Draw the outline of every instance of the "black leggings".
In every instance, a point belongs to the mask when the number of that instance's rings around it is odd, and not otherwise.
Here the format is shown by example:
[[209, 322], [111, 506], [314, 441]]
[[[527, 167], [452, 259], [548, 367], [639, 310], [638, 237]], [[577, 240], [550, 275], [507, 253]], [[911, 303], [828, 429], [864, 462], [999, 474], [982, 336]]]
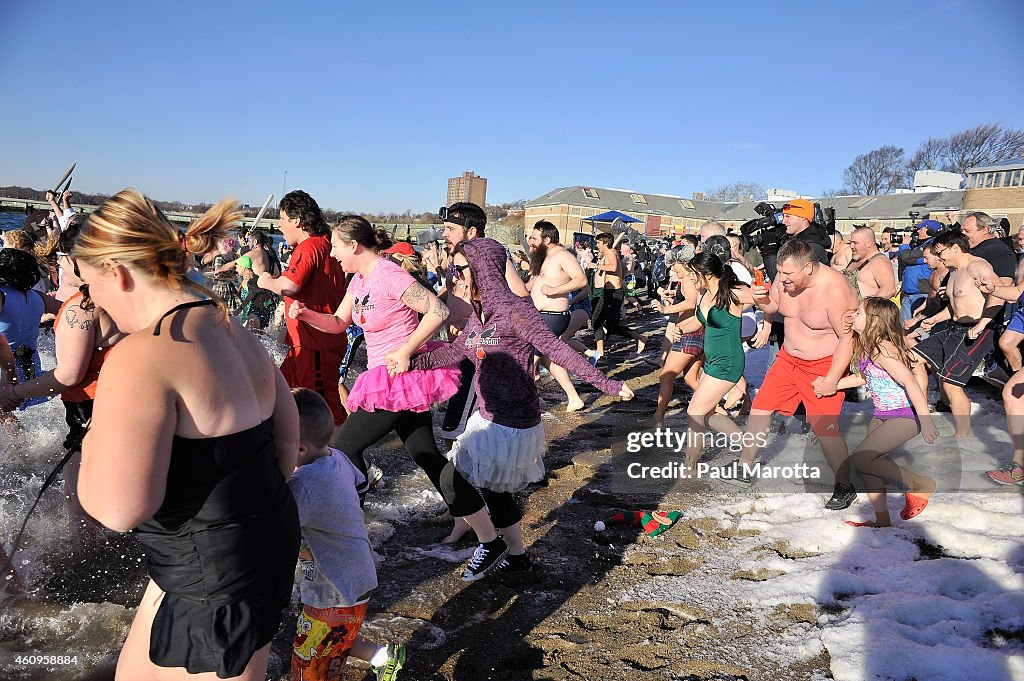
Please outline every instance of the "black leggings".
[[625, 295], [623, 289], [609, 289], [605, 288], [602, 292], [594, 308], [592, 322], [595, 340], [602, 340], [613, 334], [630, 337], [630, 331], [621, 324], [621, 309]]
[[359, 409], [349, 415], [340, 428], [337, 445], [363, 474], [367, 474], [367, 464], [363, 454], [365, 450], [393, 430], [397, 433], [410, 457], [426, 474], [435, 488], [441, 494], [453, 517], [469, 516], [485, 506], [481, 495], [455, 469], [453, 464], [440, 454], [435, 443], [430, 411], [421, 412], [403, 411], [399, 412], [379, 411], [369, 412]]
[[501, 493], [481, 488], [480, 492], [487, 506], [493, 525], [499, 529], [510, 527], [522, 520], [522, 512], [512, 493], [505, 492]]

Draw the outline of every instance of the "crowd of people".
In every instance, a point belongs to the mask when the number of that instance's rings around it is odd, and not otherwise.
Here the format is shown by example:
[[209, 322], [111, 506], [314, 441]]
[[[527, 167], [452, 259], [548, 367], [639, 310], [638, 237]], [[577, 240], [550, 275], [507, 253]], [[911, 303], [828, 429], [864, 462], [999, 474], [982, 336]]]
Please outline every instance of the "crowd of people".
[[[526, 250], [514, 254], [487, 235], [483, 208], [463, 202], [442, 209], [443, 241], [415, 248], [352, 214], [329, 226], [311, 195], [293, 190], [280, 201], [278, 223], [286, 248], [279, 251], [265, 232], [237, 230], [239, 206], [222, 201], [182, 231], [142, 194], [126, 188], [85, 218], [53, 198], [54, 220], [46, 234], [6, 231], [0, 259], [0, 411], [5, 429], [18, 429], [18, 411], [60, 394], [69, 427], [64, 485], [73, 534], [83, 544], [103, 537], [101, 528], [135, 532], [145, 548], [150, 580], [117, 664], [121, 678], [149, 678], [156, 667], [242, 679], [263, 679], [271, 643], [290, 598], [298, 563], [301, 602], [291, 665], [293, 680], [339, 678], [349, 655], [370, 663], [378, 679], [394, 680], [406, 661], [404, 645], [375, 643], [358, 635], [377, 581], [361, 505], [385, 473], [366, 459], [366, 450], [393, 431], [443, 500], [453, 526], [445, 542], [457, 542], [472, 529], [478, 543], [460, 578], [472, 583], [494, 572], [529, 572], [536, 565], [523, 538], [519, 492], [544, 478], [545, 439], [538, 385], [548, 374], [565, 394], [565, 412], [587, 409], [572, 376], [626, 401], [634, 397], [631, 387], [606, 375], [617, 370], [634, 350], [658, 380], [656, 409], [637, 428], [665, 428], [680, 375], [688, 388], [683, 429], [753, 435], [733, 466], [737, 484], [757, 484], [752, 468], [775, 413], [804, 416], [833, 472], [835, 485], [826, 509], [845, 510], [859, 498], [852, 473], [858, 471], [875, 516], [862, 527], [890, 526], [886, 482], [904, 487], [903, 521], [923, 513], [937, 487], [935, 479], [897, 464], [887, 455], [919, 434], [931, 444], [939, 435], [927, 401], [929, 374], [933, 374], [960, 438], [971, 436], [968, 382], [978, 372], [1006, 367], [1004, 396], [1013, 460], [986, 475], [994, 483], [1024, 485], [1024, 372], [1019, 347], [1024, 331], [1024, 268], [992, 217], [975, 211], [953, 226], [926, 219], [910, 244], [862, 225], [845, 238], [824, 233], [810, 202], [794, 198], [782, 208], [785, 240], [766, 271], [765, 258], [718, 222], [705, 223], [697, 234], [651, 243], [602, 232], [590, 243], [562, 244], [558, 227], [544, 220], [529, 227]], [[867, 437], [850, 453], [839, 427], [843, 401], [862, 386], [875, 405]], [[760, 387], [747, 385], [746, 353], [768, 345], [773, 356]], [[46, 314], [51, 317], [58, 366], [44, 373], [36, 346]], [[666, 324], [660, 341], [632, 328], [643, 298]], [[287, 354], [278, 368], [258, 336], [282, 327]], [[344, 382], [357, 345], [366, 349], [366, 365], [349, 391]], [[683, 467], [692, 472], [702, 451], [691, 443]], [[433, 410], [448, 403], [436, 432]], [[594, 347], [576, 337], [590, 326]]]

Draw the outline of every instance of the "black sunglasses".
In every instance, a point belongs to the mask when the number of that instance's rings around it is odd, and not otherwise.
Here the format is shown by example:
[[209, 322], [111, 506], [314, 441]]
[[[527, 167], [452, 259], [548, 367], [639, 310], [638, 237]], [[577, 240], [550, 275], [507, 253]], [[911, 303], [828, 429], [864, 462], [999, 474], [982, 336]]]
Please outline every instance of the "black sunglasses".
[[468, 263], [464, 265], [452, 265], [453, 271], [453, 278], [457, 280], [462, 280], [465, 278], [464, 271], [470, 267]]

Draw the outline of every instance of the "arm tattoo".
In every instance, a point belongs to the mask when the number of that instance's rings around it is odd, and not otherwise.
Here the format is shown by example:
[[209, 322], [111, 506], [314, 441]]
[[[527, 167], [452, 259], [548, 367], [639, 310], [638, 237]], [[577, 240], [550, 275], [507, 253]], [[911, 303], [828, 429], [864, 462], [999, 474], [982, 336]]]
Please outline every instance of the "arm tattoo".
[[430, 312], [442, 319], [446, 319], [449, 315], [449, 308], [439, 299], [435, 298]]
[[406, 306], [420, 313], [426, 313], [428, 306], [428, 291], [416, 282], [406, 290], [401, 299]]
[[79, 319], [76, 310], [81, 311], [79, 306], [75, 305], [67, 309], [65, 316], [65, 321], [71, 328], [80, 327], [84, 330], [88, 330], [92, 328], [94, 321], [92, 318]]

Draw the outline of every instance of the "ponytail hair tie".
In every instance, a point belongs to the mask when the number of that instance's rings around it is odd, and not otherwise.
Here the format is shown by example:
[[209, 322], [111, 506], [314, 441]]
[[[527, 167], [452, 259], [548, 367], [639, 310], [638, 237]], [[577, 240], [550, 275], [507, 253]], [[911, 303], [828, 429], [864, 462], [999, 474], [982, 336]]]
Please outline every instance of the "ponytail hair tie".
[[183, 249], [186, 254], [190, 251], [187, 246], [187, 233], [184, 232], [180, 233], [181, 237], [181, 244]]

